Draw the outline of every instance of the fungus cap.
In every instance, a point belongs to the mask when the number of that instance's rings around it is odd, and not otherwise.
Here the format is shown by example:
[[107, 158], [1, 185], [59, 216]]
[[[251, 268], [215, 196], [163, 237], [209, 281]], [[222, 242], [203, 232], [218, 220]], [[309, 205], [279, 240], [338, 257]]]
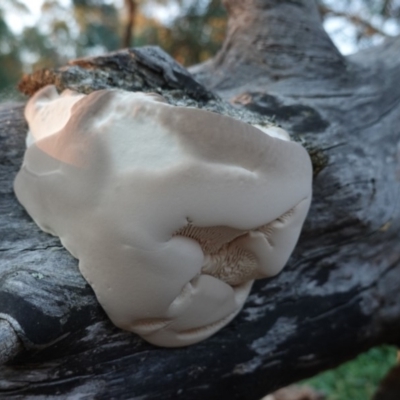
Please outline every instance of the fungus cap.
[[42, 230], [59, 237], [62, 243], [79, 261], [80, 271], [92, 287], [99, 301], [114, 324], [123, 329], [137, 333], [151, 343], [162, 346], [185, 346], [207, 338], [231, 321], [243, 306], [254, 280], [275, 275], [284, 267], [297, 241], [311, 201], [312, 170], [308, 154], [299, 144], [269, 136], [267, 128], [260, 129], [234, 119], [207, 111], [169, 105], [160, 95], [108, 90], [101, 90], [85, 96], [68, 90], [59, 96], [53, 86], [47, 86], [28, 101], [25, 114], [30, 128], [28, 146], [21, 169], [15, 180], [15, 191], [19, 200]]

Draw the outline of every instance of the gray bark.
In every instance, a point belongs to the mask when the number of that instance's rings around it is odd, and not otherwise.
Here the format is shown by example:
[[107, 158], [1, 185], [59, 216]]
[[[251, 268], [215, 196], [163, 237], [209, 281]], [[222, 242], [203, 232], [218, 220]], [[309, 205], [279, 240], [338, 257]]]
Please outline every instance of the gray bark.
[[0, 337], [6, 333], [12, 342], [9, 362], [0, 367], [0, 398], [14, 399], [48, 395], [52, 398], [84, 398], [257, 399], [273, 390], [338, 364], [375, 345], [382, 343], [400, 344], [400, 87], [400, 39], [393, 39], [379, 47], [345, 58], [339, 54], [322, 30], [313, 0], [225, 0], [230, 16], [227, 39], [221, 51], [213, 60], [191, 69], [198, 83], [170, 59], [153, 49], [141, 51], [142, 61], [138, 64], [135, 51], [118, 53], [106, 57], [77, 62], [57, 71], [43, 73], [25, 80], [25, 89], [53, 82], [60, 88], [71, 87], [86, 92], [101, 87], [118, 86], [128, 90], [159, 91], [173, 103], [204, 107], [249, 121], [271, 118], [304, 143], [312, 156], [315, 170], [313, 203], [298, 245], [288, 264], [278, 277], [257, 282], [242, 312], [232, 323], [207, 341], [183, 349], [160, 349], [145, 343], [134, 335], [120, 331], [110, 323], [98, 305], [90, 288], [80, 275], [75, 261], [56, 240], [40, 231], [14, 199], [12, 182], [24, 151], [23, 138], [26, 130], [19, 105], [0, 109], [0, 210], [0, 322]]

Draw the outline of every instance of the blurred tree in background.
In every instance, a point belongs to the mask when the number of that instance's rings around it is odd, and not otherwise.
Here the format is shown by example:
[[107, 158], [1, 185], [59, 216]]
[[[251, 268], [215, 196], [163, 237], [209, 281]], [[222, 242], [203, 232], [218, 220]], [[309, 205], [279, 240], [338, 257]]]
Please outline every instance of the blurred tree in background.
[[20, 55], [18, 38], [13, 34], [5, 20], [5, 13], [7, 9], [17, 7], [21, 13], [28, 12], [25, 6], [17, 1], [13, 2], [5, 0], [0, 6], [0, 90], [2, 90], [11, 88], [20, 77], [22, 72], [22, 61]]
[[77, 57], [89, 54], [118, 49], [120, 44], [119, 24], [119, 16], [118, 11], [114, 5], [106, 4], [101, 0], [72, 0], [73, 20], [75, 21], [77, 32], [76, 39], [70, 32], [70, 38], [75, 39], [76, 47]]
[[349, 53], [381, 43], [387, 36], [397, 36], [400, 32], [400, 0], [318, 0], [320, 11], [325, 23], [325, 27], [333, 39], [336, 44], [342, 52]]
[[144, 14], [139, 14], [139, 23], [137, 27], [137, 32], [134, 44], [137, 46], [148, 44], [157, 44], [181, 63], [185, 65], [192, 65], [206, 60], [214, 55], [219, 48], [225, 36], [226, 24], [226, 12], [222, 5], [220, 0], [214, 0], [206, 1], [197, 0], [193, 1], [180, 1], [180, 12], [178, 16], [166, 23], [162, 24], [153, 18], [149, 17]]
[[[116, 2], [108, 0], [69, 0], [69, 2], [57, 0], [44, 0], [38, 21], [32, 26], [21, 26], [20, 32], [10, 25], [7, 18], [9, 13], [29, 14], [28, 0], [2, 0], [0, 6], [0, 91], [13, 87], [23, 72], [30, 72], [34, 69], [64, 64], [68, 59], [99, 54], [129, 45], [136, 46], [155, 44], [160, 46], [184, 65], [190, 65], [202, 62], [211, 57], [216, 53], [224, 37], [226, 26], [226, 14], [220, 0], [121, 0]], [[326, 28], [340, 49], [347, 53], [379, 43], [387, 36], [393, 36], [400, 33], [400, 0], [318, 0]]]

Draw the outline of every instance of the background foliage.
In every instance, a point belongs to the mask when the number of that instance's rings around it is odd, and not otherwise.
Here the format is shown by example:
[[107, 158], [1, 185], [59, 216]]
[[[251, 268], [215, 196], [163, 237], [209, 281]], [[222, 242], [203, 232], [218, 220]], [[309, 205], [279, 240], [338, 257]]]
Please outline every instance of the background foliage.
[[[0, 91], [14, 87], [22, 72], [30, 72], [34, 69], [64, 64], [68, 59], [104, 53], [129, 45], [141, 46], [147, 44], [158, 44], [184, 65], [192, 65], [206, 60], [216, 53], [222, 42], [226, 28], [226, 14], [220, 0], [42, 0], [41, 14], [33, 24], [23, 24], [22, 17], [29, 15], [28, 0], [1, 0], [0, 5]], [[342, 51], [348, 53], [380, 42], [384, 37], [400, 33], [399, 25], [400, 17], [400, 0], [318, 0], [326, 28]], [[128, 40], [123, 38], [127, 28], [131, 34]], [[21, 16], [21, 22], [16, 21], [16, 17]], [[127, 26], [131, 16], [132, 26]]]
[[327, 396], [325, 400], [365, 400], [372, 399], [380, 382], [396, 363], [396, 348], [388, 346], [381, 347], [372, 349], [368, 352], [360, 355], [354, 360], [342, 365], [336, 369], [325, 372], [315, 377], [304, 382], [306, 384], [316, 389]]

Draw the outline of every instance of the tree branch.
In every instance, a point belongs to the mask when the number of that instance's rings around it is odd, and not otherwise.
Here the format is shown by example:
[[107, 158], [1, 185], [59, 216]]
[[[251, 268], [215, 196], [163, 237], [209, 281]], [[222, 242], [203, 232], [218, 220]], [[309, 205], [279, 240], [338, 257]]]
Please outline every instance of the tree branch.
[[[264, 87], [256, 86], [249, 74], [249, 89], [245, 92], [235, 91], [238, 106], [243, 105], [235, 117], [246, 120], [244, 112], [256, 111], [260, 118], [272, 117], [305, 144], [321, 163], [313, 185], [314, 199], [301, 239], [287, 266], [278, 277], [257, 282], [241, 314], [223, 330], [204, 342], [182, 349], [160, 349], [145, 343], [134, 335], [118, 330], [108, 321], [79, 272], [74, 259], [61, 248], [57, 239], [41, 232], [26, 215], [12, 193], [13, 178], [21, 163], [26, 127], [22, 119], [21, 108], [0, 112], [0, 180], [4, 183], [0, 200], [1, 217], [0, 236], [3, 261], [0, 266], [0, 312], [9, 315], [20, 323], [22, 331], [16, 331], [29, 352], [0, 368], [0, 376], [7, 386], [18, 384], [12, 391], [0, 389], [0, 396], [9, 399], [50, 394], [55, 386], [66, 397], [79, 393], [91, 398], [129, 398], [219, 399], [223, 396], [235, 399], [257, 400], [273, 390], [338, 364], [379, 343], [399, 343], [400, 331], [400, 263], [399, 254], [400, 232], [398, 171], [400, 167], [398, 148], [398, 121], [400, 117], [400, 88], [393, 87], [393, 81], [400, 80], [400, 68], [390, 48], [379, 53], [387, 56], [374, 63], [367, 57], [352, 58], [346, 79], [327, 81], [325, 74], [318, 92], [307, 92], [308, 82], [299, 80], [297, 90], [305, 94], [301, 99], [272, 94]], [[79, 60], [55, 71], [44, 71], [33, 79], [34, 85], [55, 84], [85, 91], [101, 87], [122, 87], [126, 90], [158, 91], [176, 104], [205, 107], [216, 112], [230, 110], [229, 105], [212, 95], [172, 60], [151, 49], [130, 53], [125, 51], [93, 59]]]
[[217, 90], [228, 90], [232, 87], [237, 87], [248, 85], [250, 79], [262, 86], [278, 85], [282, 81], [289, 81], [292, 86], [299, 80], [308, 80], [315, 81], [318, 72], [318, 80], [332, 79], [343, 74], [346, 69], [346, 62], [323, 29], [315, 0], [225, 0], [223, 4], [227, 7], [229, 17], [227, 35], [221, 50], [214, 59], [202, 65], [190, 69], [195, 76], [208, 87]]
[[377, 34], [381, 35], [385, 37], [391, 37], [387, 33], [376, 27], [367, 21], [356, 15], [338, 11], [324, 5], [320, 5], [319, 8], [321, 15], [324, 17], [329, 14], [339, 17], [343, 17], [354, 24], [359, 26], [364, 30], [364, 35], [369, 36], [374, 35], [372, 34]]

